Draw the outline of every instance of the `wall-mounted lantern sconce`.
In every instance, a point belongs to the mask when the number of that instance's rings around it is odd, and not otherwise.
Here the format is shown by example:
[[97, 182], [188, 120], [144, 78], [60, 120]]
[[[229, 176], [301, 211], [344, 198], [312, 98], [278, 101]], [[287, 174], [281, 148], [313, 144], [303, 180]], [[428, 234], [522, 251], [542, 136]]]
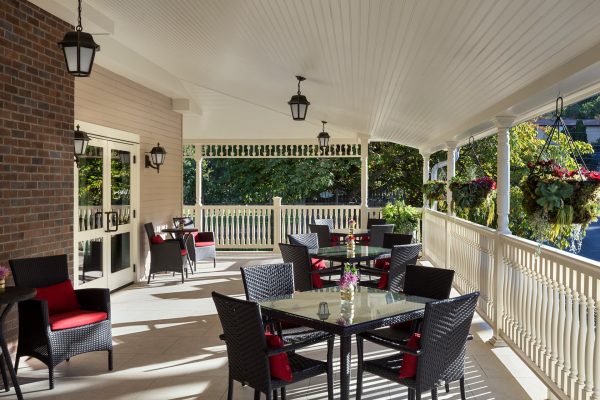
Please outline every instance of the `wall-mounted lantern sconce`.
[[74, 151], [75, 161], [78, 167], [79, 157], [85, 154], [89, 140], [90, 140], [89, 136], [84, 132], [79, 130], [80, 126], [78, 124], [74, 133]]
[[160, 166], [164, 164], [165, 158], [167, 153], [164, 148], [160, 146], [160, 143], [157, 143], [157, 146], [152, 148], [150, 152], [145, 154], [145, 168], [152, 168], [157, 170], [157, 173], [159, 173]]
[[90, 75], [94, 61], [95, 53], [100, 50], [100, 46], [94, 42], [92, 35], [82, 31], [81, 16], [81, 0], [78, 0], [78, 24], [75, 31], [71, 31], [66, 33], [62, 41], [58, 43], [63, 51], [68, 73], [77, 77], [86, 77]]

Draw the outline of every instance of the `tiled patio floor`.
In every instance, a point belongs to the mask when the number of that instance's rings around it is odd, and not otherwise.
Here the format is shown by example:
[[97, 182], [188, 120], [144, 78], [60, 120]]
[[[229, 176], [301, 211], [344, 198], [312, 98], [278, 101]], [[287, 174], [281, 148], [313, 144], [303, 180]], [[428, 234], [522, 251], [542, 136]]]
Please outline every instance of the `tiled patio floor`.
[[[210, 295], [213, 290], [230, 295], [240, 295], [244, 292], [238, 267], [277, 261], [271, 253], [221, 253], [216, 271], [206, 264], [183, 285], [178, 280], [167, 275], [162, 276], [149, 285], [137, 284], [112, 294], [114, 340], [115, 344], [115, 371], [107, 372], [106, 353], [94, 353], [77, 356], [57, 367], [55, 389], [48, 390], [47, 369], [34, 359], [24, 363], [18, 373], [26, 399], [178, 399], [226, 399], [227, 377], [227, 357], [224, 345], [218, 339], [221, 329]], [[545, 398], [544, 388], [515, 356], [510, 357], [508, 348], [493, 350], [484, 342], [490, 335], [490, 328], [477, 316], [471, 331], [475, 334], [475, 340], [469, 343], [466, 370], [467, 398], [480, 400], [503, 399], [530, 399], [541, 400]], [[366, 373], [364, 399], [407, 399], [406, 389]], [[289, 387], [288, 399], [326, 399], [325, 377]], [[253, 399], [253, 391], [236, 383], [234, 399]], [[458, 384], [454, 383], [448, 395], [441, 391], [440, 399], [460, 399]], [[324, 359], [325, 351], [322, 346], [308, 349], [304, 353]], [[370, 356], [376, 356], [388, 351], [372, 345], [366, 348]], [[518, 381], [511, 375], [499, 359], [498, 355], [507, 360]], [[0, 398], [17, 398], [12, 390], [6, 393], [0, 391]], [[339, 365], [336, 359], [334, 369]]]

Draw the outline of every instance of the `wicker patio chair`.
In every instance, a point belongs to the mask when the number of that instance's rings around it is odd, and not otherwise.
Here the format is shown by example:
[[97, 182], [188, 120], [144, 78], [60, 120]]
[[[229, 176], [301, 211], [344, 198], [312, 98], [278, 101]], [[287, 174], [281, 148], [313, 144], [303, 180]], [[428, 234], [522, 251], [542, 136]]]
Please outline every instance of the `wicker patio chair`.
[[387, 224], [387, 221], [384, 219], [367, 218], [367, 229], [372, 229], [370, 228], [374, 225], [383, 225]]
[[[388, 281], [385, 290], [398, 291], [403, 291], [404, 279], [407, 265], [411, 265], [416, 263], [421, 247], [420, 243], [413, 244], [393, 246], [388, 270], [366, 267], [360, 267], [361, 275], [365, 274], [371, 276], [378, 276], [380, 280], [383, 274], [388, 274]], [[379, 280], [372, 280], [362, 281], [361, 279], [360, 285], [370, 287], [379, 287]]]
[[314, 219], [313, 222], [313, 224], [318, 225], [327, 225], [332, 231], [334, 228], [334, 223], [333, 219]]
[[384, 233], [383, 242], [382, 247], [391, 249], [393, 246], [400, 245], [407, 245], [412, 243], [413, 238], [412, 234], [388, 233]]
[[[295, 292], [293, 266], [289, 263], [284, 264], [274, 264], [247, 266], [241, 268], [242, 279], [247, 300], [258, 302], [270, 298], [291, 295]], [[294, 343], [309, 340], [313, 341], [320, 338], [321, 342], [330, 339], [334, 336], [328, 333], [297, 325], [284, 322], [281, 324], [277, 323], [277, 329], [280, 335], [286, 343]]]
[[[312, 274], [317, 274], [322, 277], [335, 275], [339, 275], [341, 271], [341, 267], [332, 267], [324, 269], [318, 269], [312, 270], [312, 264], [310, 255], [306, 246], [280, 243], [279, 246], [284, 263], [290, 263], [293, 265], [294, 279], [294, 283], [296, 290], [302, 291], [313, 290]], [[323, 286], [328, 287], [335, 286], [337, 282], [323, 280]]]
[[[278, 388], [281, 392], [282, 399], [285, 399], [285, 386], [325, 373], [327, 374], [328, 400], [333, 400], [333, 378], [331, 352], [328, 352], [328, 361], [324, 362], [305, 357], [298, 354], [294, 351], [320, 341], [291, 344], [277, 349], [271, 349], [267, 347], [260, 309], [258, 303], [232, 298], [212, 291], [213, 300], [216, 306], [223, 330], [223, 336], [227, 349], [229, 374], [228, 379], [228, 400], [233, 400], [233, 380], [241, 382], [255, 389], [255, 399], [259, 399], [261, 392], [265, 394], [267, 400], [276, 399]], [[292, 373], [292, 381], [288, 382], [271, 377], [268, 356], [287, 353]], [[333, 348], [333, 337], [328, 342], [328, 347]]]
[[[213, 232], [207, 231], [199, 232], [192, 233], [193, 240], [187, 243], [186, 246], [190, 259], [195, 261], [193, 267], [195, 271], [196, 268], [196, 263], [203, 260], [212, 259], [213, 261], [213, 268], [216, 268], [216, 246]], [[177, 217], [172, 219], [174, 223], [179, 222], [186, 228], [194, 228], [194, 220], [189, 217]]]
[[[50, 314], [47, 300], [35, 299], [20, 302], [18, 307], [19, 329], [19, 336], [15, 364], [16, 372], [21, 357], [26, 356], [38, 359], [49, 368], [49, 388], [54, 389], [54, 369], [56, 365], [77, 355], [95, 351], [108, 351], [108, 369], [113, 370], [113, 347], [112, 340], [110, 294], [108, 289], [91, 288], [74, 290], [80, 309], [62, 313]], [[67, 255], [59, 255], [33, 258], [9, 260], [10, 266], [16, 287], [44, 288], [69, 281]], [[53, 330], [54, 324], [62, 319], [63, 324], [66, 319], [91, 312], [98, 313], [106, 313], [106, 319], [91, 323], [79, 324], [71, 322], [67, 328]]]
[[[363, 356], [363, 340], [357, 340], [358, 360], [356, 399], [360, 400], [362, 395], [362, 382], [364, 370], [408, 387], [409, 393], [408, 398], [420, 400], [422, 393], [431, 390], [432, 400], [437, 400], [437, 386], [441, 381], [450, 382], [460, 380], [461, 399], [465, 400], [464, 371], [464, 362], [467, 340], [479, 293], [476, 292], [451, 299], [435, 301], [426, 304], [424, 316], [419, 349], [412, 349], [403, 344], [397, 344], [387, 343], [387, 347], [401, 351], [390, 356], [379, 359], [364, 361]], [[418, 357], [416, 374], [415, 378], [399, 378], [400, 367], [404, 360], [404, 354], [410, 354]]]
[[380, 225], [372, 225], [370, 229], [370, 238], [368, 242], [368, 246], [383, 247], [384, 237], [385, 233], [392, 233], [394, 229], [394, 224], [384, 224]]
[[318, 235], [315, 233], [307, 233], [305, 234], [292, 234], [288, 235], [288, 239], [290, 244], [299, 245], [303, 245], [310, 249], [319, 249]]
[[331, 247], [332, 245], [336, 245], [337, 243], [332, 237], [329, 226], [323, 225], [309, 224], [309, 231], [312, 233], [316, 233], [318, 237], [318, 242], [319, 248], [327, 247]]
[[148, 285], [152, 277], [155, 273], [164, 272], [182, 273], [181, 281], [184, 282], [184, 272], [187, 278], [187, 270], [186, 265], [188, 264], [187, 249], [181, 249], [181, 242], [176, 239], [172, 239], [166, 240], [162, 243], [153, 243], [153, 238], [155, 234], [154, 228], [152, 223], [146, 223], [144, 226], [146, 231], [149, 243], [151, 256], [150, 267], [148, 274]]

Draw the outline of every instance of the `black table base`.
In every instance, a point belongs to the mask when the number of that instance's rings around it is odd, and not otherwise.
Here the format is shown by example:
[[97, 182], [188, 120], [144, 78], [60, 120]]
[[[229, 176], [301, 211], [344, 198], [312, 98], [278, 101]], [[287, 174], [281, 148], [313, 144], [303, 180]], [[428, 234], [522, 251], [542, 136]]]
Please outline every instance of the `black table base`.
[[4, 366], [4, 363], [8, 369], [17, 397], [17, 399], [22, 400], [23, 398], [13, 365], [10, 353], [8, 350], [3, 328], [6, 317], [12, 308], [13, 304], [6, 304], [0, 316], [0, 346], [3, 354], [4, 362], [0, 362], [0, 370], [5, 387], [5, 391], [9, 391], [10, 387]]

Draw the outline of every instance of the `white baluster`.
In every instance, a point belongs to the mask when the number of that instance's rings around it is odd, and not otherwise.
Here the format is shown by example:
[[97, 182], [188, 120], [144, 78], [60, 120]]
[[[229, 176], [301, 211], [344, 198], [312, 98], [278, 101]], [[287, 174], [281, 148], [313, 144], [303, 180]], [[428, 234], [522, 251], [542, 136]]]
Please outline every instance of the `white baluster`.
[[553, 299], [553, 305], [551, 317], [552, 321], [552, 331], [551, 329], [552, 337], [552, 361], [557, 364], [558, 360], [558, 331], [559, 327], [558, 323], [559, 315], [559, 288], [558, 284], [555, 280], [552, 285]]
[[[548, 298], [546, 314], [546, 352], [546, 356], [549, 361], [552, 360], [554, 351], [553, 347], [552, 334], [552, 326], [554, 303], [554, 298], [553, 287], [554, 283], [549, 277], [547, 288]], [[549, 266], [546, 272], [549, 274], [550, 272]], [[545, 370], [548, 371], [549, 367]]]
[[595, 332], [594, 325], [595, 321], [594, 314], [594, 299], [589, 295], [586, 309], [587, 319], [587, 338], [585, 352], [585, 362], [586, 366], [585, 371], [586, 371], [585, 378], [585, 390], [589, 397], [592, 393], [593, 387], [594, 373], [593, 369], [594, 365], [594, 350]]
[[572, 316], [573, 306], [573, 300], [572, 291], [570, 287], [566, 287], [565, 306], [564, 343], [563, 341], [564, 353], [564, 365], [563, 369], [567, 377], [571, 375], [571, 337], [573, 320]]
[[593, 356], [594, 367], [593, 369], [594, 373], [594, 377], [593, 394], [590, 400], [600, 400], [600, 321], [598, 317], [600, 316], [600, 300], [596, 302], [594, 310], [590, 310], [591, 313], [595, 315], [595, 343], [594, 347]]
[[549, 344], [547, 340], [547, 321], [548, 300], [550, 293], [548, 288], [549, 284], [549, 280], [545, 274], [542, 281], [542, 300], [541, 315], [545, 316], [541, 321], [540, 330], [540, 334], [541, 352], [543, 356], [549, 358]]
[[586, 348], [587, 334], [587, 298], [585, 294], [581, 292], [579, 299], [579, 309], [580, 313], [579, 320], [580, 325], [579, 329], [578, 352], [578, 383], [582, 388], [585, 384], [585, 380], [586, 374], [585, 367], [586, 369], [586, 356], [585, 352]]
[[559, 304], [558, 327], [558, 368], [563, 371], [564, 365], [565, 354], [564, 338], [565, 316], [565, 289], [564, 285], [560, 282], [559, 289]]
[[572, 313], [573, 321], [572, 319], [571, 340], [571, 345], [570, 349], [571, 357], [571, 373], [570, 378], [576, 381], [578, 372], [578, 343], [579, 321], [579, 293], [575, 290], [573, 290], [573, 304]]

